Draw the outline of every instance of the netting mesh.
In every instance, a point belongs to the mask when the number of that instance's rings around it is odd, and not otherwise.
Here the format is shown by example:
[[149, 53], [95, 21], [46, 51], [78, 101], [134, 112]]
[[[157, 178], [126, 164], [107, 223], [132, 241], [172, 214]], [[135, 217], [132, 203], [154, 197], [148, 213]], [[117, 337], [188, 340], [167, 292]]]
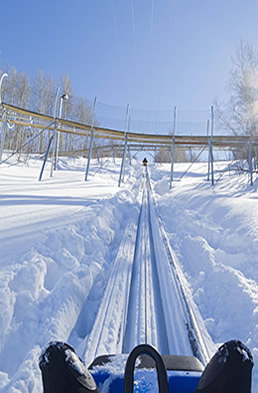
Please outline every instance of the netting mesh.
[[[172, 135], [174, 128], [176, 136], [205, 136], [211, 133], [211, 109], [201, 110], [186, 110], [178, 108], [171, 108], [171, 110], [148, 110], [135, 108], [130, 106], [127, 113], [128, 106], [117, 106], [103, 103], [97, 100], [94, 111], [93, 101], [73, 97], [63, 102], [62, 110], [58, 111], [63, 119], [76, 121], [90, 126], [94, 119], [94, 125], [102, 128], [122, 131], [126, 131], [141, 134]], [[49, 128], [49, 121], [43, 121], [37, 118], [33, 119], [32, 115], [17, 113], [9, 110], [8, 115], [5, 140], [1, 144], [3, 149], [11, 151], [24, 152], [28, 153], [35, 152], [43, 154], [46, 150], [53, 132], [54, 127]], [[90, 143], [90, 132], [80, 135], [76, 135], [76, 124], [66, 132], [61, 132], [59, 140], [59, 150], [61, 153], [70, 152], [81, 152], [83, 155], [89, 149]], [[97, 154], [101, 154], [100, 149], [113, 152], [116, 147], [116, 154], [120, 154], [123, 148], [124, 140], [119, 140], [113, 135], [113, 139], [104, 132], [99, 133], [95, 132], [93, 146]], [[140, 138], [148, 142], [139, 142], [140, 146], [136, 147], [141, 149], [145, 148], [150, 150], [158, 148], [163, 151], [167, 149], [169, 153], [168, 158], [170, 161], [170, 146], [165, 146], [156, 142], [149, 142], [149, 138]], [[230, 131], [221, 128], [216, 120], [216, 114], [214, 110], [214, 122], [213, 132], [215, 136], [222, 135], [231, 135]], [[248, 156], [248, 149], [242, 149], [244, 152], [243, 156]], [[27, 126], [35, 122], [38, 128]], [[11, 120], [16, 122], [11, 129]], [[182, 145], [178, 144], [177, 151]], [[44, 128], [44, 132], [39, 131]], [[182, 146], [182, 150], [186, 146]]]
[[[172, 134], [174, 121], [174, 107], [170, 110], [145, 110], [129, 107], [128, 125], [127, 130], [132, 132], [154, 134]], [[184, 110], [176, 109], [176, 123], [175, 130], [177, 135], [207, 135], [207, 120], [210, 119], [210, 110]], [[101, 127], [114, 129], [124, 131], [125, 129], [127, 107], [121, 107], [104, 104], [100, 102], [97, 102], [95, 110], [95, 114], [96, 124]]]
[[[130, 106], [128, 116], [127, 131], [152, 134], [163, 134], [165, 135], [172, 134], [174, 121], [174, 107], [166, 110], [152, 110], [140, 109]], [[203, 110], [198, 109], [191, 110], [176, 108], [176, 120], [175, 131], [177, 135], [207, 135], [207, 121], [211, 119], [211, 110], [207, 105], [207, 109]], [[121, 131], [125, 130], [127, 106], [110, 105], [97, 100], [95, 108], [94, 119], [95, 126]], [[62, 117], [68, 120], [72, 120], [91, 125], [93, 110], [93, 100], [75, 97], [71, 97], [69, 100], [63, 103], [63, 108]], [[222, 128], [217, 121], [217, 117], [214, 109], [214, 134], [221, 135], [230, 134], [230, 131]]]

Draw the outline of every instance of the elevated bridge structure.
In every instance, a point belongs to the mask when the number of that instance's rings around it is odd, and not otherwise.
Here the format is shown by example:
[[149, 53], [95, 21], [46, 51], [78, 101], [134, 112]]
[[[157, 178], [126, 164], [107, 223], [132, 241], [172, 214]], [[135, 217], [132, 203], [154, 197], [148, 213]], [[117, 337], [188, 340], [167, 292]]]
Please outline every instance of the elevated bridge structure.
[[[113, 150], [119, 151], [123, 157], [119, 185], [123, 176], [124, 162], [128, 148], [132, 151], [142, 151], [169, 150], [171, 153], [171, 177], [170, 182], [172, 185], [174, 154], [175, 148], [190, 149], [208, 149], [212, 177], [213, 179], [213, 149], [247, 149], [249, 152], [249, 167], [252, 185], [253, 161], [252, 153], [253, 147], [258, 148], [258, 136], [214, 135], [212, 131], [210, 135], [180, 135], [180, 130], [176, 134], [175, 129], [169, 134], [159, 134], [136, 132], [129, 131], [127, 125], [124, 130], [119, 130], [107, 128], [98, 125], [97, 118], [94, 124], [87, 124], [43, 114], [32, 111], [2, 102], [1, 105], [1, 131], [0, 164], [2, 160], [2, 153], [5, 146], [5, 141], [7, 129], [15, 129], [24, 130], [19, 132], [27, 133], [27, 136], [21, 144], [20, 149], [29, 144], [30, 140], [35, 139], [42, 133], [48, 141], [47, 151], [42, 151], [38, 147], [36, 152], [31, 149], [31, 152], [45, 154], [45, 162], [52, 151], [54, 169], [58, 155], [84, 155], [88, 157], [88, 162], [85, 179], [87, 180], [91, 156], [94, 149], [100, 151], [104, 154]], [[72, 143], [69, 150], [64, 150], [58, 146], [60, 136], [69, 135], [83, 137], [87, 138], [88, 144], [80, 148], [74, 148]], [[28, 130], [31, 131], [28, 137]]]
[[[41, 130], [44, 129], [54, 131], [54, 117], [24, 109], [8, 104], [2, 102], [2, 110], [6, 109], [8, 123], [29, 128], [33, 128]], [[173, 135], [149, 134], [126, 131], [128, 142], [135, 145], [135, 149], [146, 146], [151, 150], [157, 146], [167, 146], [171, 147]], [[77, 122], [60, 118], [55, 119], [59, 123], [58, 130], [59, 133], [66, 133], [84, 136], [89, 136], [91, 132], [91, 125]], [[215, 147], [228, 148], [236, 146], [244, 147], [250, 142], [250, 136], [220, 135], [213, 135], [213, 146]], [[210, 138], [210, 136], [196, 135], [175, 135], [175, 144], [190, 147], [202, 147], [207, 146]], [[124, 141], [125, 135], [125, 131], [118, 130], [101, 127], [94, 125], [94, 137], [109, 140], [120, 141]], [[258, 146], [258, 136], [252, 136], [252, 144]]]

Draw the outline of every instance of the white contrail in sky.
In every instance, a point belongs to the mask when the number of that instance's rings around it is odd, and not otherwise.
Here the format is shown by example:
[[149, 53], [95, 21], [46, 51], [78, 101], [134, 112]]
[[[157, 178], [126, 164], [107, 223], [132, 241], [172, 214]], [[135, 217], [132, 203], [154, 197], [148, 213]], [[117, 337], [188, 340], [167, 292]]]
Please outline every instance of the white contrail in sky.
[[154, 10], [154, 0], [152, 0], [151, 9], [151, 38], [152, 40], [153, 30], [153, 24]]
[[119, 44], [119, 38], [118, 29], [116, 17], [115, 12], [113, 1], [114, 0], [110, 0], [111, 2], [112, 9], [113, 19], [115, 31], [116, 36], [118, 44]]
[[136, 41], [135, 26], [134, 13], [134, 9], [133, 0], [131, 0], [131, 7], [132, 23], [133, 38], [134, 42], [134, 48], [135, 60], [136, 58]]

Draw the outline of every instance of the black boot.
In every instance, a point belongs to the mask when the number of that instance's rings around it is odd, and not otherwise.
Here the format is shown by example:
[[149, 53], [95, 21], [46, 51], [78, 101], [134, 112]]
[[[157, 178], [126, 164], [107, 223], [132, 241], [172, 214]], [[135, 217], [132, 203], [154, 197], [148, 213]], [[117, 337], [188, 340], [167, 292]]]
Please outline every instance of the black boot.
[[51, 342], [39, 359], [39, 364], [42, 374], [44, 393], [97, 393], [98, 391], [96, 384], [92, 376], [84, 364], [79, 358], [72, 347], [66, 343], [58, 342]]
[[232, 340], [221, 346], [206, 367], [201, 377], [198, 385], [194, 393], [251, 393], [251, 373], [253, 365], [253, 358], [248, 348], [238, 340]]

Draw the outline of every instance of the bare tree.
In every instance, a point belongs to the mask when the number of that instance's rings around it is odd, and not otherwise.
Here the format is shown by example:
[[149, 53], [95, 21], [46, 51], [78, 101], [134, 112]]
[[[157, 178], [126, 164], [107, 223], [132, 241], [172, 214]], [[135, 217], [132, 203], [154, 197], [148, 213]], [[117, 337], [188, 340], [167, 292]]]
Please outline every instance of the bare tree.
[[[8, 88], [8, 77], [4, 82], [1, 88], [1, 97], [3, 102], [7, 102], [8, 98], [7, 97], [9, 89]], [[10, 72], [10, 67], [7, 63], [5, 66], [0, 69], [0, 74], [2, 77], [2, 74], [7, 73], [9, 75], [11, 71]]]
[[[90, 124], [91, 122], [92, 115], [92, 111], [89, 105], [87, 100], [83, 98], [78, 98], [80, 99], [75, 100], [74, 109], [74, 118], [79, 122], [85, 124]], [[78, 143], [77, 149], [81, 149], [81, 148], [86, 150], [88, 146], [88, 135], [85, 137], [80, 137], [80, 142], [77, 137], [76, 139], [77, 143]], [[69, 150], [71, 150], [72, 145], [72, 141], [76, 140], [73, 135], [70, 135], [70, 146]]]
[[[23, 108], [29, 109], [30, 107], [30, 84], [25, 74], [23, 72], [17, 74], [16, 95], [16, 105]], [[16, 126], [15, 140], [15, 144], [14, 148], [20, 151], [18, 157], [19, 160], [21, 157], [21, 148], [24, 143], [32, 136], [32, 132], [31, 129], [28, 129], [21, 126]]]
[[[236, 50], [236, 53], [232, 60], [233, 65], [230, 73], [228, 86], [229, 96], [229, 101], [225, 104], [216, 103], [216, 108], [217, 120], [221, 127], [222, 127], [235, 135], [245, 135], [249, 136], [258, 135], [258, 54], [256, 50], [251, 44], [240, 42]], [[247, 158], [248, 154], [248, 149], [246, 148], [239, 151], [234, 150], [234, 154], [236, 158]]]
[[[8, 75], [2, 87], [2, 98], [4, 102], [41, 113], [53, 116], [53, 112], [56, 98], [57, 84], [53, 78], [46, 75], [43, 71], [39, 71], [31, 84], [25, 73], [20, 73], [14, 68], [7, 65], [1, 70], [1, 74], [6, 71]], [[62, 78], [61, 83], [62, 92], [68, 94], [70, 100], [63, 102], [62, 117], [84, 123], [91, 124], [92, 111], [86, 99], [78, 99], [74, 98], [72, 84], [68, 74]], [[8, 129], [5, 148], [13, 150], [18, 149], [22, 146], [34, 132], [33, 127], [15, 126], [14, 128]], [[61, 150], [73, 150], [77, 145], [79, 150], [82, 146], [88, 147], [88, 138], [67, 134], [61, 136]], [[40, 135], [39, 139], [34, 140], [33, 145], [29, 146], [30, 151], [36, 151], [41, 152], [45, 151], [52, 130]]]
[[53, 116], [54, 106], [57, 87], [56, 83], [52, 77], [45, 77], [45, 87], [44, 94], [45, 98], [44, 103], [44, 113], [47, 114], [51, 116]]
[[[36, 76], [33, 82], [33, 90], [32, 109], [40, 113], [47, 114], [53, 116], [53, 111], [56, 92], [56, 84], [54, 80], [50, 77], [46, 76], [43, 71], [39, 71]], [[49, 135], [44, 133], [40, 135], [38, 151], [43, 152], [46, 148], [48, 141]]]
[[76, 102], [74, 108], [74, 113], [75, 119], [79, 122], [86, 124], [91, 124], [92, 112], [87, 100], [83, 98], [79, 98]]
[[[171, 151], [170, 149], [164, 150], [166, 149], [159, 149], [155, 154], [154, 158], [155, 162], [166, 163], [170, 163], [171, 161]], [[177, 162], [186, 162], [188, 161], [186, 153], [186, 150], [179, 149], [175, 148], [174, 157], [174, 161]]]
[[[68, 100], [64, 102], [62, 113], [62, 117], [66, 119], [73, 119], [73, 94], [72, 83], [68, 75], [65, 75], [62, 79], [61, 83], [62, 89], [63, 92], [68, 95], [69, 99]], [[65, 136], [62, 132], [60, 138], [60, 151], [68, 150], [69, 142], [69, 136], [66, 132]]]
[[45, 93], [46, 79], [43, 71], [39, 70], [33, 82], [33, 104], [34, 102], [33, 108], [36, 112], [43, 113], [44, 113], [45, 101]]
[[8, 70], [8, 76], [6, 86], [7, 84], [6, 91], [6, 102], [7, 102], [12, 105], [15, 105], [16, 103], [17, 89], [17, 72], [15, 68], [13, 67], [12, 69]]
[[30, 108], [30, 96], [31, 90], [29, 81], [24, 72], [17, 74], [16, 91], [16, 102], [17, 106], [28, 109]]

